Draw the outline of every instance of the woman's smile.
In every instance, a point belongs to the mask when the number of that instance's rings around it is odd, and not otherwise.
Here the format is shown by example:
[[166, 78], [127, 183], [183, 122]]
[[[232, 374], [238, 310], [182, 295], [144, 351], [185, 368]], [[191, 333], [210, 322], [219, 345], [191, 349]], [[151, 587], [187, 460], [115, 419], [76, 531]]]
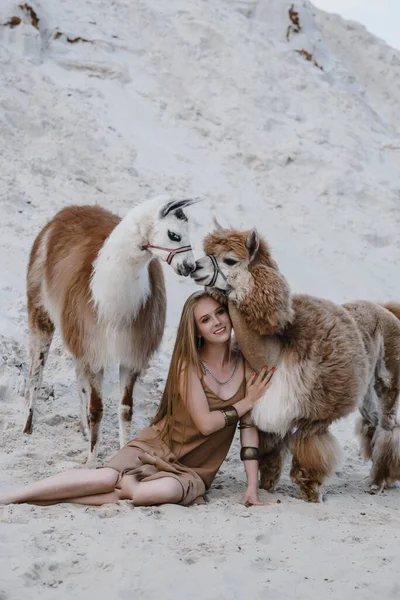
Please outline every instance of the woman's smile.
[[220, 335], [224, 334], [226, 330], [226, 326], [221, 326], [214, 331], [214, 335]]

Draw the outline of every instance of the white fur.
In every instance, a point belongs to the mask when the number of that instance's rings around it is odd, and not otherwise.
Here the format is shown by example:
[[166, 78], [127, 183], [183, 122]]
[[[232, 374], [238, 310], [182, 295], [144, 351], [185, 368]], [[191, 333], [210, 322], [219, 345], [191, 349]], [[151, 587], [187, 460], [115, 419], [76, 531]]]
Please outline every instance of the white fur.
[[[132, 209], [112, 232], [101, 249], [94, 263], [94, 270], [90, 284], [92, 296], [99, 320], [109, 324], [116, 325], [126, 319], [130, 320], [135, 317], [140, 308], [147, 298], [150, 292], [148, 265], [152, 257], [151, 253], [141, 249], [148, 240], [146, 234], [150, 226], [149, 213], [143, 213], [143, 208], [139, 206]], [[140, 219], [148, 224], [141, 233]]]
[[[148, 264], [155, 255], [165, 262], [169, 252], [152, 248], [150, 252], [141, 248], [147, 243], [171, 249], [189, 244], [188, 224], [184, 221], [179, 221], [172, 213], [161, 219], [159, 210], [172, 199], [166, 196], [159, 196], [130, 210], [107, 239], [94, 263], [94, 270], [91, 282], [91, 291], [99, 319], [112, 325], [116, 325], [128, 319], [130, 323], [150, 294], [150, 287], [148, 271]], [[194, 263], [193, 253], [189, 251], [176, 255], [171, 264], [175, 271], [188, 257]], [[168, 228], [182, 236], [182, 242], [172, 242], [168, 236]]]
[[[101, 250], [94, 264], [94, 270], [91, 282], [91, 291], [99, 320], [110, 325], [116, 325], [126, 320], [131, 321], [137, 314], [141, 307], [146, 301], [150, 293], [150, 285], [148, 269], [148, 263], [151, 258], [147, 252], [145, 257], [142, 251], [138, 250], [142, 256], [134, 257], [127, 260], [122, 250], [114, 243], [112, 234]], [[120, 232], [116, 230], [117, 237]]]
[[144, 359], [140, 350], [140, 344], [136, 343], [132, 334], [132, 330], [122, 323], [116, 326], [97, 324], [88, 334], [84, 340], [85, 356], [86, 362], [95, 373], [101, 368], [117, 364], [123, 364], [129, 366], [137, 371], [141, 371], [144, 367]]
[[245, 298], [251, 294], [254, 282], [251, 273], [246, 269], [237, 269], [237, 271], [230, 274], [225, 274], [229, 276], [227, 278], [229, 285], [232, 280], [232, 286], [234, 289], [230, 293], [230, 300], [237, 302], [242, 302]]
[[255, 406], [252, 412], [252, 417], [256, 426], [263, 431], [280, 434], [282, 437], [290, 430], [293, 420], [302, 416], [301, 401], [301, 395], [305, 388], [301, 366], [297, 364], [287, 365], [283, 359], [279, 365], [271, 380], [271, 384], [267, 391], [260, 399]]

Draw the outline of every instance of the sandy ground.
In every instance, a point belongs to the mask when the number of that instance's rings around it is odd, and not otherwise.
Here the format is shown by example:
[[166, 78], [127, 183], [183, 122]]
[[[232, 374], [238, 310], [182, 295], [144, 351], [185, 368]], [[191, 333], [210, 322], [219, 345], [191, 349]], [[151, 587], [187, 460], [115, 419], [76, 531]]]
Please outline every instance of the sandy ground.
[[[83, 466], [88, 448], [80, 433], [72, 360], [63, 350], [58, 336], [53, 344], [38, 404], [34, 435], [21, 435], [26, 362], [25, 274], [29, 249], [38, 230], [60, 208], [71, 203], [99, 203], [123, 215], [134, 204], [153, 194], [169, 192], [177, 196], [204, 195], [207, 201], [191, 209], [192, 231], [197, 254], [213, 217], [241, 228], [256, 224], [273, 246], [274, 253], [295, 291], [305, 291], [340, 301], [361, 298], [380, 300], [399, 299], [400, 141], [397, 110], [400, 102], [400, 54], [358, 26], [307, 6], [302, 9], [303, 32], [286, 40], [290, 2], [284, 0], [252, 2], [148, 1], [132, 4], [76, 0], [32, 3], [38, 23], [14, 1], [4, 0], [0, 7], [0, 265], [0, 490], [21, 485], [67, 468]], [[205, 600], [321, 598], [350, 599], [400, 598], [398, 551], [400, 488], [375, 497], [367, 493], [368, 466], [360, 461], [351, 418], [335, 427], [343, 450], [343, 464], [326, 485], [326, 501], [318, 507], [301, 502], [285, 471], [275, 496], [263, 494], [264, 499], [280, 498], [281, 504], [248, 510], [238, 503], [246, 483], [236, 441], [203, 507], [132, 508], [128, 503], [98, 508], [10, 506], [0, 508], [0, 600], [109, 598], [154, 600], [181, 597]], [[165, 269], [168, 286], [168, 321], [162, 348], [137, 386], [133, 434], [149, 422], [161, 394], [182, 302], [195, 286]], [[116, 370], [111, 368], [105, 384], [106, 405], [100, 458], [109, 457], [118, 447]], [[321, 69], [294, 51], [311, 49]], [[21, 19], [19, 26], [6, 25], [14, 15]]]

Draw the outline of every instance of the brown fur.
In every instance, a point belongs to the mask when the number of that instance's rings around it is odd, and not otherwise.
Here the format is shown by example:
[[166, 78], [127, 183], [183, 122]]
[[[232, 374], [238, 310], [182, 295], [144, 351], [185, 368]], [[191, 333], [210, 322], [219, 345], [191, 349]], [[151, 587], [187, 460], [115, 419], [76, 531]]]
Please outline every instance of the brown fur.
[[[99, 427], [103, 411], [103, 404], [101, 396], [102, 368], [97, 373], [91, 365], [90, 353], [96, 352], [96, 335], [107, 335], [106, 324], [100, 323], [92, 298], [90, 286], [95, 261], [106, 240], [122, 219], [99, 206], [71, 206], [60, 211], [41, 231], [35, 240], [30, 255], [27, 278], [28, 318], [31, 341], [31, 364], [30, 375], [35, 377], [34, 393], [40, 384], [43, 369], [54, 331], [54, 324], [43, 304], [43, 292], [50, 300], [64, 341], [68, 349], [78, 362], [78, 370], [88, 382], [90, 390], [81, 385], [80, 394], [89, 394], [90, 435], [92, 451], [98, 440]], [[145, 367], [161, 341], [165, 325], [166, 307], [166, 297], [164, 279], [161, 265], [158, 259], [152, 259], [148, 266], [150, 285], [150, 294], [137, 313], [122, 326], [136, 351], [141, 368]], [[134, 383], [141, 370], [134, 371], [132, 363], [132, 371], [122, 392], [123, 419], [130, 422], [132, 414], [132, 395]], [[32, 370], [32, 357], [38, 346], [38, 339], [42, 361]], [[32, 414], [29, 413], [24, 431], [29, 434], [32, 430]]]
[[384, 307], [385, 308], [391, 312], [399, 319], [400, 319], [400, 303], [396, 303], [392, 302], [391, 303], [387, 303], [383, 305]]
[[[246, 246], [246, 239], [250, 231], [241, 232], [233, 229], [228, 230], [220, 228], [216, 232], [211, 233], [204, 239], [203, 248], [206, 254], [210, 254], [221, 255], [229, 252], [242, 260], [248, 259], [248, 249]], [[269, 247], [265, 240], [260, 238], [259, 247], [253, 265], [261, 264], [276, 270], [278, 269], [277, 263], [272, 257]], [[229, 237], [226, 236], [228, 232]]]
[[269, 434], [265, 433], [260, 435], [259, 445], [260, 455], [259, 463], [260, 475], [260, 487], [269, 491], [274, 491], [279, 479], [288, 450], [287, 446], [280, 436], [276, 434]]
[[61, 326], [63, 338], [70, 352], [77, 358], [84, 358], [86, 353], [85, 342], [90, 332], [90, 328], [96, 325], [96, 314], [93, 310], [89, 285], [93, 272], [93, 264], [105, 241], [121, 219], [100, 207], [69, 207], [57, 214], [51, 223], [48, 240], [48, 246], [49, 250], [44, 271], [44, 276], [48, 286], [49, 294], [57, 300], [60, 306]]
[[241, 303], [241, 309], [249, 326], [251, 327], [261, 335], [271, 335], [283, 331], [288, 324], [292, 322], [293, 318], [293, 311], [289, 288], [286, 281], [275, 269], [261, 265], [254, 265], [249, 269], [258, 287], [258, 295], [257, 302], [253, 302], [251, 297], [246, 297]]
[[293, 455], [292, 464], [290, 475], [293, 482], [299, 485], [302, 496], [305, 500], [314, 502], [320, 500], [320, 487], [324, 481], [333, 471], [336, 465], [339, 452], [337, 440], [328, 430], [324, 433], [307, 437], [294, 437], [290, 439], [290, 448]]
[[397, 424], [395, 428], [388, 430], [378, 427], [373, 440], [372, 457], [371, 456], [373, 465], [371, 475], [372, 489], [378, 491], [382, 491], [385, 487], [389, 486], [397, 480], [400, 480], [400, 428]]
[[[400, 477], [398, 469], [400, 453], [396, 417], [400, 384], [400, 324], [389, 311], [374, 303], [361, 301], [340, 306], [327, 300], [305, 295], [292, 295], [288, 285], [272, 258], [265, 242], [260, 239], [260, 250], [252, 260], [246, 244], [249, 233], [220, 229], [205, 238], [204, 247], [206, 254], [213, 254], [221, 264], [224, 256], [235, 256], [243, 262], [242, 268], [250, 272], [250, 284], [238, 299], [236, 295], [234, 274], [227, 280], [231, 287], [229, 307], [236, 338], [247, 361], [258, 371], [264, 365], [277, 366], [278, 370], [274, 377], [265, 407], [266, 414], [273, 409], [279, 411], [273, 404], [273, 394], [282, 393], [282, 402], [289, 403], [285, 416], [288, 420], [285, 434], [278, 436], [267, 421], [265, 431], [261, 433], [261, 448], [267, 448], [260, 465], [262, 486], [274, 488], [282, 464], [283, 446], [289, 447], [293, 455], [291, 477], [300, 487], [301, 495], [308, 501], [318, 501], [320, 485], [331, 472], [336, 461], [338, 449], [336, 442], [329, 430], [331, 423], [360, 407], [363, 423], [358, 429], [363, 438], [364, 454], [373, 460], [372, 484]], [[268, 464], [268, 455], [272, 457], [272, 466]], [[287, 388], [287, 377], [293, 382]], [[292, 421], [287, 411], [293, 411]], [[393, 313], [399, 305], [392, 306]]]
[[362, 453], [365, 459], [372, 459], [371, 484], [373, 489], [382, 490], [394, 480], [400, 479], [400, 454], [398, 412], [400, 388], [400, 322], [395, 316], [395, 312], [374, 304], [361, 301], [345, 305], [357, 323], [361, 332], [370, 363], [370, 369], [374, 369], [374, 376], [371, 380], [370, 385], [360, 408], [361, 415], [357, 424], [357, 432], [360, 438]]
[[[257, 284], [259, 297], [256, 302], [252, 302], [252, 297], [246, 297], [241, 303], [240, 309], [249, 327], [261, 335], [271, 335], [275, 332], [282, 330], [293, 318], [293, 313], [289, 287], [284, 277], [279, 273], [277, 264], [271, 255], [269, 247], [264, 240], [260, 239], [259, 247], [254, 260], [249, 266], [249, 271]], [[229, 253], [243, 261], [247, 259], [249, 254], [246, 244], [246, 238], [250, 232], [239, 232], [232, 230], [219, 230], [204, 238], [204, 249], [207, 254], [213, 254], [217, 256]], [[227, 237], [227, 231], [229, 231], [229, 237]]]
[[122, 392], [121, 406], [124, 407], [124, 411], [122, 414], [122, 418], [130, 423], [132, 419], [133, 411], [133, 391], [134, 387], [138, 374], [133, 371], [131, 371], [123, 391]]
[[360, 418], [357, 421], [355, 430], [360, 440], [360, 448], [361, 454], [363, 458], [366, 462], [372, 459], [373, 438], [376, 428], [376, 424], [374, 425], [367, 420]]

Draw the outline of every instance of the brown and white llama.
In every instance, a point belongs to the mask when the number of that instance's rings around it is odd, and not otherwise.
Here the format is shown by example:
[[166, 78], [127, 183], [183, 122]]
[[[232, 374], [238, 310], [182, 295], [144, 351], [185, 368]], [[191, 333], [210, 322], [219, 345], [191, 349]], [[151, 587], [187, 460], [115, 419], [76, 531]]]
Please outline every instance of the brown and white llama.
[[400, 323], [390, 311], [372, 302], [358, 301], [341, 306], [328, 300], [305, 295], [292, 295], [289, 286], [272, 257], [268, 246], [255, 231], [243, 232], [221, 228], [204, 238], [205, 256], [198, 260], [192, 276], [198, 284], [206, 286], [217, 299], [228, 304], [237, 341], [247, 361], [257, 372], [264, 365], [277, 368], [268, 390], [253, 409], [252, 419], [260, 431], [260, 487], [273, 490], [279, 478], [287, 449], [292, 453], [291, 479], [299, 485], [302, 497], [307, 501], [318, 502], [320, 498], [320, 486], [334, 468], [339, 454], [338, 443], [328, 428], [333, 422], [359, 408], [361, 416], [358, 428], [365, 458], [372, 460], [371, 488], [380, 490], [400, 477], [400, 425], [397, 420], [400, 385]]
[[131, 209], [123, 219], [98, 206], [70, 206], [60, 211], [41, 231], [35, 240], [31, 250], [27, 276], [27, 289], [30, 365], [26, 391], [26, 415], [24, 433], [32, 433], [34, 408], [55, 327], [59, 328], [64, 343], [76, 361], [76, 376], [81, 405], [81, 421], [84, 435], [89, 435], [90, 446], [88, 463], [95, 463], [103, 411], [102, 390], [103, 373], [106, 365], [119, 364], [121, 401], [119, 414], [120, 446], [128, 442], [131, 424], [135, 381], [161, 343], [165, 325], [166, 307], [165, 285], [160, 259], [171, 265], [176, 273], [185, 277], [196, 267], [189, 240], [188, 220], [182, 209], [196, 201], [191, 199], [175, 201], [164, 195], [144, 202]]

